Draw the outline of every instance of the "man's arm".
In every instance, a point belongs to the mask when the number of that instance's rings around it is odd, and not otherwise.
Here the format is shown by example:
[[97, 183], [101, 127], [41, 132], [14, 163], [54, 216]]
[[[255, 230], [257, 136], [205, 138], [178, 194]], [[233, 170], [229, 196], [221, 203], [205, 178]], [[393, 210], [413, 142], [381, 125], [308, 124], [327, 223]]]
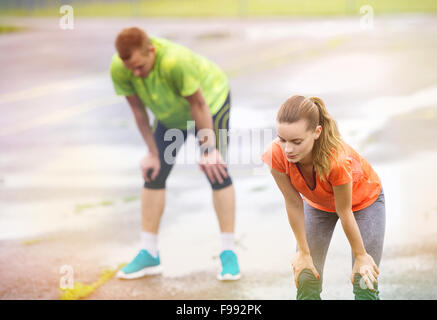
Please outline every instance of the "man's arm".
[[159, 156], [158, 150], [153, 134], [152, 130], [150, 126], [150, 121], [147, 112], [144, 107], [143, 103], [137, 95], [131, 96], [125, 96], [130, 106], [135, 118], [137, 126], [148, 148], [150, 153], [156, 156]]
[[149, 150], [149, 154], [144, 157], [141, 161], [141, 168], [143, 177], [146, 182], [150, 182], [151, 180], [155, 180], [158, 175], [160, 171], [161, 166], [159, 157], [159, 153], [153, 133], [150, 127], [149, 118], [147, 112], [144, 107], [142, 102], [137, 95], [125, 96], [131, 108], [133, 113], [139, 130]]
[[205, 100], [202, 92], [200, 87], [195, 93], [184, 98], [189, 102], [190, 106], [190, 110], [192, 117], [195, 122], [196, 127], [198, 131], [203, 130], [200, 138], [201, 138], [200, 144], [201, 144], [203, 148], [211, 148], [215, 147], [215, 141], [212, 116], [208, 106]]
[[215, 133], [213, 129], [213, 122], [211, 113], [200, 88], [191, 95], [184, 98], [190, 103], [190, 110], [192, 117], [195, 122], [198, 133], [198, 137], [200, 141], [201, 149], [209, 152], [203, 153], [202, 158], [199, 164], [202, 171], [204, 171], [213, 183], [217, 182], [221, 184], [224, 180], [223, 179], [229, 177], [225, 169], [226, 166], [220, 154], [217, 149], [216, 142]]

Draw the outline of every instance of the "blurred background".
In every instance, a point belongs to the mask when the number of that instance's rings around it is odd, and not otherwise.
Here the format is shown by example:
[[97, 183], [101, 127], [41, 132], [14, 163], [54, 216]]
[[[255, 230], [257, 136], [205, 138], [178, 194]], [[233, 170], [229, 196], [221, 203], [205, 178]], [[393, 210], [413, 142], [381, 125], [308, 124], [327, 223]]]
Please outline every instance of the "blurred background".
[[[75, 283], [102, 285], [88, 294], [75, 296], [87, 299], [294, 299], [296, 294], [290, 262], [296, 246], [280, 193], [259, 157], [274, 135], [274, 119], [280, 104], [293, 94], [320, 96], [338, 123], [343, 138], [370, 162], [382, 180], [386, 198], [387, 220], [384, 252], [381, 264], [380, 287], [381, 299], [437, 299], [437, 200], [435, 196], [437, 151], [437, 1], [271, 0], [179, 0], [107, 1], [1, 0], [0, 5], [0, 56], [2, 63], [0, 92], [0, 299], [59, 299], [63, 266], [71, 266]], [[194, 162], [194, 136], [189, 138], [168, 181], [166, 209], [161, 223], [159, 243], [164, 275], [125, 282], [101, 275], [103, 271], [114, 270], [134, 257], [139, 247], [141, 177], [139, 162], [147, 151], [126, 101], [114, 93], [109, 72], [116, 34], [127, 26], [140, 26], [151, 35], [165, 38], [184, 45], [216, 62], [228, 75], [232, 94], [230, 164], [237, 195], [236, 247], [244, 278], [234, 283], [219, 283], [215, 278], [219, 265], [219, 230], [212, 204], [209, 184]], [[333, 237], [325, 266], [323, 299], [352, 299], [350, 247], [339, 223]]]

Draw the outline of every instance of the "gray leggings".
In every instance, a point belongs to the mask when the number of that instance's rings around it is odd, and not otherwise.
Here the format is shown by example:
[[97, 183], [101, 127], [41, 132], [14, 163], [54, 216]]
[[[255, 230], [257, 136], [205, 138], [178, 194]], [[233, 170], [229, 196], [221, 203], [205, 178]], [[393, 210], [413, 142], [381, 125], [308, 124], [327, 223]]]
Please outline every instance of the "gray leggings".
[[[320, 294], [322, 290], [323, 272], [324, 265], [328, 249], [335, 226], [339, 218], [336, 213], [322, 211], [312, 207], [304, 201], [305, 224], [307, 241], [309, 246], [311, 256], [314, 264], [321, 277], [318, 281], [310, 270], [306, 269], [301, 272], [298, 281], [299, 285], [297, 295], [297, 299], [320, 299]], [[354, 212], [355, 217], [367, 252], [374, 260], [378, 267], [381, 260], [384, 239], [385, 227], [385, 201], [383, 189], [381, 187], [381, 193], [375, 202], [367, 208]], [[353, 289], [355, 295], [355, 299], [379, 299], [379, 292], [376, 285], [374, 293], [367, 289], [362, 289], [359, 283], [361, 278], [360, 274], [356, 274]], [[352, 256], [352, 267], [354, 262], [353, 254]]]

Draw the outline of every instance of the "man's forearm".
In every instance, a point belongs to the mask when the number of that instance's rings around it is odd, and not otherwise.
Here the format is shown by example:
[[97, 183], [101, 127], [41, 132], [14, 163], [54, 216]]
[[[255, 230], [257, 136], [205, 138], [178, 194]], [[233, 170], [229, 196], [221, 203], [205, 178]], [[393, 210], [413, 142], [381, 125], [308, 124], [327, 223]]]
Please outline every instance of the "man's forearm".
[[159, 155], [159, 153], [153, 133], [152, 129], [150, 127], [149, 121], [148, 117], [146, 118], [136, 118], [136, 120], [137, 126], [149, 150], [149, 152], [157, 156]]
[[138, 128], [148, 148], [150, 153], [157, 155], [159, 154], [157, 146], [154, 137], [153, 133], [150, 127], [150, 122], [147, 111], [144, 106], [140, 98], [136, 94], [131, 96], [127, 96], [126, 98], [130, 107], [132, 111]]
[[[208, 135], [204, 134], [201, 138], [200, 144], [202, 145], [206, 143], [206, 146], [213, 147], [215, 146], [215, 143], [212, 117], [209, 109], [206, 103], [201, 104], [191, 105], [191, 113], [192, 117], [195, 122], [196, 127], [198, 131], [203, 130], [208, 130]], [[206, 140], [206, 136], [211, 137]]]

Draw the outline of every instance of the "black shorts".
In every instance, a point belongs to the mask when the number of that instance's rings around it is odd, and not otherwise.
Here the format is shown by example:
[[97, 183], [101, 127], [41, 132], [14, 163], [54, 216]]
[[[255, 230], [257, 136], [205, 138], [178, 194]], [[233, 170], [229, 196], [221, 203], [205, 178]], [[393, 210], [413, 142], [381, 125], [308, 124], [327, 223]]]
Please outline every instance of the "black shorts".
[[[143, 183], [145, 188], [154, 189], [161, 189], [165, 188], [167, 178], [174, 164], [174, 161], [164, 161], [164, 153], [167, 147], [172, 145], [172, 151], [171, 158], [176, 159], [177, 152], [178, 152], [187, 139], [188, 134], [187, 130], [181, 130], [183, 137], [178, 145], [174, 145], [176, 137], [168, 142], [164, 138], [165, 133], [170, 129], [165, 127], [160, 121], [157, 121], [154, 127], [154, 136], [159, 153], [161, 168], [157, 177], [152, 181]], [[216, 138], [216, 146], [221, 153], [223, 158], [226, 159], [229, 142], [229, 134], [228, 136], [230, 110], [231, 104], [230, 93], [228, 93], [227, 99], [216, 114], [213, 117], [213, 126]], [[232, 184], [232, 180], [229, 175], [222, 183], [212, 183], [206, 174], [205, 175], [214, 190], [218, 190], [226, 187]], [[195, 133], [197, 136], [197, 129], [195, 129]]]

